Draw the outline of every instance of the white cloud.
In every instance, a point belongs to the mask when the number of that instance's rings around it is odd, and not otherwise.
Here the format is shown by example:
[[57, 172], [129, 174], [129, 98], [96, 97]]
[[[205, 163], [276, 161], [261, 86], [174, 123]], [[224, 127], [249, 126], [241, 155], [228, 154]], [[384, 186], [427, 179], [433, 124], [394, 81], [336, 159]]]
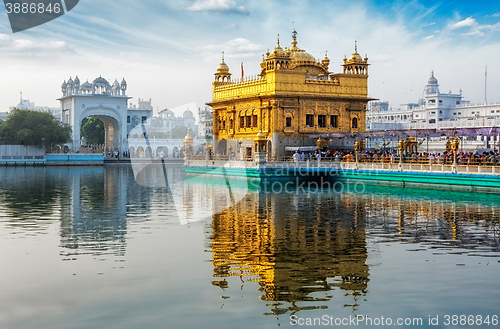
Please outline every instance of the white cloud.
[[189, 11], [194, 11], [201, 12], [203, 11], [215, 13], [231, 13], [247, 15], [249, 11], [243, 6], [238, 6], [234, 0], [200, 0], [185, 9]]
[[0, 49], [3, 54], [10, 54], [28, 56], [26, 57], [34, 56], [38, 57], [43, 56], [49, 56], [66, 54], [75, 52], [73, 48], [71, 47], [64, 41], [57, 40], [44, 42], [38, 42], [27, 39], [17, 39], [5, 34], [0, 34]]
[[432, 35], [428, 36], [422, 39], [425, 40], [429, 40], [435, 37], [433, 36], [435, 35]]
[[478, 25], [475, 19], [469, 17], [464, 20], [458, 22], [454, 24], [450, 24], [449, 27], [449, 29], [453, 30], [465, 27], [471, 27], [476, 26]]
[[246, 39], [242, 38], [237, 38], [232, 40], [225, 42], [221, 44], [213, 44], [201, 46], [196, 47], [196, 52], [199, 53], [206, 59], [212, 60], [215, 57], [220, 57], [223, 50], [226, 58], [245, 58], [252, 57], [258, 55], [263, 52], [264, 47], [262, 45], [253, 43]]

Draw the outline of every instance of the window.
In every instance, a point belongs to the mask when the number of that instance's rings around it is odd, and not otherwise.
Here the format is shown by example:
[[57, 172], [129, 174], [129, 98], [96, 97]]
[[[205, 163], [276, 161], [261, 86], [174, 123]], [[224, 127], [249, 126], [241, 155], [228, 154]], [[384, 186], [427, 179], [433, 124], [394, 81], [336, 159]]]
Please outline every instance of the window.
[[461, 112], [458, 112], [458, 115], [461, 115]]
[[252, 121], [252, 125], [253, 127], [257, 127], [257, 123], [258, 119], [257, 120], [257, 115], [253, 115], [252, 118], [253, 116]]
[[222, 122], [222, 130], [225, 130], [226, 128], [226, 122], [224, 119]]
[[127, 124], [130, 124], [131, 122], [130, 116], [127, 116]]
[[472, 111], [471, 114], [475, 114], [475, 111]]
[[431, 119], [430, 118], [429, 123], [436, 123], [436, 120], [435, 119]]
[[494, 113], [494, 110], [491, 110], [491, 113]]
[[142, 116], [142, 123], [143, 123], [147, 120], [147, 116]]
[[330, 127], [335, 128], [339, 127], [338, 126], [338, 116], [336, 115], [331, 115], [330, 118]]
[[292, 118], [290, 117], [286, 117], [286, 127], [288, 128], [292, 126]]
[[249, 128], [250, 126], [251, 128], [251, 116], [246, 116], [246, 124], [245, 126]]
[[307, 114], [306, 117], [306, 127], [313, 127], [314, 125], [314, 115], [310, 114]]
[[318, 115], [318, 126], [324, 128], [322, 127], [326, 127], [326, 115]]
[[353, 129], [357, 129], [358, 127], [358, 120], [357, 118], [353, 118], [352, 121], [352, 127]]
[[245, 124], [244, 125], [245, 119], [245, 117], [244, 116], [240, 116], [240, 128], [244, 128]]

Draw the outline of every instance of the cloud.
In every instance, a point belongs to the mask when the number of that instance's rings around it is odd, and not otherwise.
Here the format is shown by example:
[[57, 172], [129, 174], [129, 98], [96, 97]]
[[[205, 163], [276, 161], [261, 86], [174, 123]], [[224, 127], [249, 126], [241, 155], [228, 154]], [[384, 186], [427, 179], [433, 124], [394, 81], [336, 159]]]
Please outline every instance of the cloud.
[[450, 24], [448, 27], [452, 30], [459, 29], [465, 27], [470, 27], [477, 26], [478, 24], [475, 19], [469, 17], [464, 20], [458, 22], [454, 24]]
[[435, 35], [432, 35], [428, 36], [422, 39], [425, 40], [429, 40], [435, 37], [433, 36]]
[[17, 39], [5, 34], [0, 34], [0, 51], [5, 54], [22, 55], [28, 57], [34, 57], [60, 55], [64, 53], [75, 53], [74, 49], [68, 45], [65, 41], [56, 40], [44, 42], [38, 42], [27, 39]]
[[208, 12], [222, 14], [235, 14], [248, 15], [249, 13], [247, 9], [243, 6], [238, 6], [234, 0], [200, 0], [185, 9], [189, 11], [204, 12]]
[[448, 25], [449, 30], [455, 30], [465, 28], [470, 28], [469, 32], [465, 32], [460, 35], [464, 36], [477, 36], [481, 37], [485, 36], [485, 32], [496, 32], [500, 31], [500, 23], [492, 25], [482, 25], [478, 23], [474, 18], [468, 17], [466, 19], [453, 24]]
[[228, 58], [238, 57], [236, 58], [252, 57], [260, 54], [264, 51], [264, 47], [262, 45], [253, 43], [246, 39], [242, 38], [238, 38], [225, 42], [221, 44], [213, 44], [202, 46], [196, 47], [196, 52], [200, 54], [207, 59], [211, 59], [215, 57], [220, 57], [222, 51], [226, 52], [225, 53], [225, 57]]

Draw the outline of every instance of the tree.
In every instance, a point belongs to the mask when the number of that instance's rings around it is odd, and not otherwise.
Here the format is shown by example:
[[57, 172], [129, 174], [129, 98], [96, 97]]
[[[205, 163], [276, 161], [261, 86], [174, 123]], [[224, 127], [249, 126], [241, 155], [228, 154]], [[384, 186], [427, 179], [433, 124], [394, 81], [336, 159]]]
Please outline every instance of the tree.
[[104, 123], [99, 119], [91, 117], [84, 119], [81, 129], [81, 136], [85, 137], [87, 141], [87, 144], [104, 144], [105, 140], [105, 134]]
[[61, 144], [69, 142], [71, 138], [71, 127], [58, 123], [51, 113], [31, 110], [21, 110], [15, 108], [8, 116], [6, 121], [0, 124], [0, 137], [16, 144], [25, 145], [31, 145], [51, 147], [57, 144]]
[[188, 132], [188, 127], [181, 126], [177, 126], [177, 127], [172, 128], [170, 132], [169, 131], [170, 137], [170, 138], [175, 139], [184, 139]]

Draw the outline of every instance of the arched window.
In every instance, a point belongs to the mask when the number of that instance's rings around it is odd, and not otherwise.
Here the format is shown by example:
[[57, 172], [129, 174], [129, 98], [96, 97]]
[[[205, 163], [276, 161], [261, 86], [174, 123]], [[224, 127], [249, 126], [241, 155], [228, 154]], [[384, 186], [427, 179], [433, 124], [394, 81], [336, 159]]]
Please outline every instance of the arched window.
[[357, 129], [358, 127], [358, 120], [357, 118], [353, 118], [352, 121], [352, 127], [353, 129]]

